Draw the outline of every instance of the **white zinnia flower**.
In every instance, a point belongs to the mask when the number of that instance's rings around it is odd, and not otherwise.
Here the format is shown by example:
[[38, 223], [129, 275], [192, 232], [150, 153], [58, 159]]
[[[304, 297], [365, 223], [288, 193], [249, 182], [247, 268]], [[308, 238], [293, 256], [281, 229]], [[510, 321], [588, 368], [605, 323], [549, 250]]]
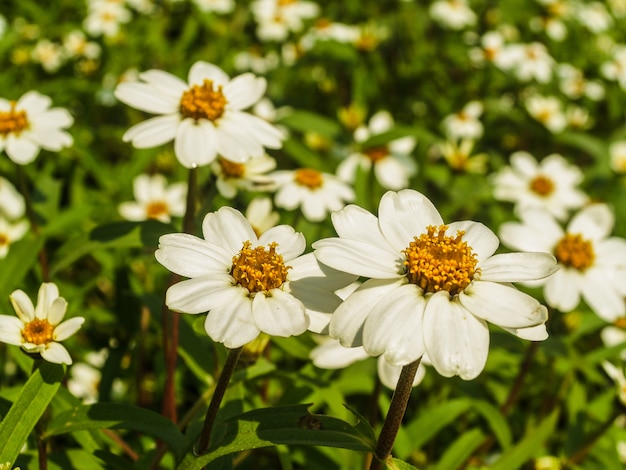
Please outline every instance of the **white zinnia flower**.
[[442, 25], [451, 29], [458, 30], [475, 24], [477, 17], [473, 10], [468, 5], [466, 0], [437, 0], [430, 6], [429, 11], [431, 18]]
[[373, 170], [377, 180], [383, 188], [396, 190], [403, 189], [409, 186], [409, 180], [417, 171], [417, 165], [411, 155], [417, 142], [413, 136], [407, 136], [392, 140], [384, 144], [374, 145], [367, 145], [366, 141], [374, 136], [390, 131], [394, 124], [391, 114], [386, 111], [379, 111], [371, 117], [367, 126], [359, 126], [354, 133], [354, 140], [362, 146], [359, 151], [351, 154], [338, 165], [337, 175], [346, 182], [353, 183], [359, 166], [364, 172]]
[[65, 299], [59, 296], [58, 287], [53, 283], [44, 283], [40, 286], [36, 308], [30, 298], [21, 290], [14, 291], [10, 296], [11, 302], [16, 312], [17, 316], [0, 315], [0, 341], [17, 346], [30, 353], [39, 353], [43, 359], [49, 362], [65, 364], [71, 364], [72, 360], [67, 350], [60, 342], [76, 333], [84, 321], [84, 317], [74, 317], [61, 323], [66, 312], [67, 304]]
[[352, 274], [369, 278], [339, 306], [331, 320], [329, 333], [346, 347], [363, 346], [371, 356], [383, 355], [389, 363], [399, 366], [410, 364], [426, 354], [437, 371], [444, 376], [458, 375], [465, 380], [475, 378], [483, 369], [488, 355], [489, 333], [487, 322], [493, 323], [522, 338], [541, 341], [547, 337], [545, 325], [548, 310], [536, 300], [512, 286], [510, 282], [535, 280], [552, 274], [557, 267], [554, 257], [546, 253], [511, 253], [494, 255], [499, 243], [494, 233], [479, 222], [465, 221], [445, 225], [438, 211], [426, 197], [414, 190], [405, 190], [398, 192], [388, 192], [381, 198], [378, 217], [353, 204], [332, 215], [332, 222], [340, 238], [323, 239], [314, 243], [315, 255], [323, 263]]
[[59, 151], [63, 148], [73, 144], [73, 139], [64, 129], [72, 125], [73, 119], [67, 110], [60, 108], [49, 109], [52, 102], [50, 98], [35, 91], [29, 91], [16, 102], [0, 98], [0, 151], [4, 150], [12, 161], [23, 166], [35, 160], [41, 148], [52, 151]]
[[578, 212], [568, 224], [565, 231], [548, 211], [537, 209], [528, 209], [518, 212], [522, 223], [510, 222], [501, 225], [500, 236], [506, 246], [525, 251], [546, 251], [554, 254], [561, 267], [555, 274], [535, 284], [544, 285], [544, 294], [547, 304], [564, 312], [571, 311], [578, 306], [581, 296], [592, 310], [604, 320], [611, 322], [626, 314], [626, 304], [624, 300], [626, 293], [626, 240], [609, 236], [614, 223], [614, 216], [606, 204], [590, 204]]
[[138, 148], [146, 148], [161, 145], [174, 139], [174, 147], [177, 158], [184, 166], [190, 168], [211, 163], [219, 154], [229, 160], [240, 163], [264, 155], [264, 147], [277, 148], [281, 146], [282, 135], [272, 125], [261, 119], [243, 111], [261, 98], [266, 88], [266, 80], [249, 73], [242, 74], [230, 80], [227, 74], [215, 65], [200, 61], [194, 64], [189, 71], [188, 84], [167, 72], [151, 70], [142, 73], [138, 76], [144, 82], [122, 83], [115, 89], [115, 96], [121, 101], [140, 110], [161, 115], [131, 127], [122, 137]]
[[546, 97], [538, 95], [532, 95], [527, 98], [524, 103], [527, 110], [531, 117], [535, 119], [545, 126], [551, 133], [558, 133], [563, 131], [567, 125], [567, 118], [563, 110], [562, 102], [557, 98], [553, 96]]
[[265, 154], [264, 156], [249, 159], [246, 163], [236, 163], [220, 157], [211, 164], [211, 169], [216, 176], [216, 186], [220, 194], [224, 197], [230, 199], [234, 198], [237, 194], [238, 190], [251, 191], [272, 191], [274, 188], [274, 180], [266, 174], [277, 166], [275, 159]]
[[132, 16], [130, 11], [126, 8], [123, 2], [112, 0], [89, 0], [89, 11], [88, 16], [84, 19], [83, 24], [84, 29], [92, 36], [98, 36], [103, 35], [109, 37], [115, 36], [119, 33], [120, 25], [129, 22]]
[[519, 80], [526, 81], [535, 80], [540, 83], [548, 83], [551, 79], [555, 61], [549, 53], [544, 43], [534, 42], [526, 44], [513, 44], [508, 46], [510, 55], [515, 58], [514, 62], [515, 66], [515, 74]]
[[9, 219], [14, 220], [24, 216], [25, 212], [25, 201], [23, 197], [11, 182], [5, 178], [0, 176], [0, 216], [5, 216]]
[[620, 141], [616, 141], [610, 144], [609, 148], [610, 164], [611, 168], [617, 173], [626, 173], [626, 140], [622, 140]]
[[197, 6], [200, 11], [205, 12], [215, 12], [221, 14], [225, 14], [229, 13], [233, 11], [235, 7], [235, 0], [193, 0], [193, 3]]
[[133, 184], [134, 197], [137, 201], [130, 201], [121, 203], [118, 208], [121, 215], [126, 219], [132, 221], [142, 221], [150, 219], [154, 219], [166, 223], [170, 222], [172, 216], [176, 217], [180, 217], [184, 215], [186, 207], [186, 203], [187, 183], [179, 182], [168, 186], [166, 178], [162, 175], [158, 174], [153, 175], [141, 174], [134, 179]]
[[290, 32], [298, 32], [302, 30], [304, 26], [304, 20], [310, 19], [318, 15], [320, 6], [313, 2], [300, 0], [292, 0], [288, 1], [278, 0], [255, 0], [250, 4], [250, 8], [257, 23], [257, 36], [263, 41], [284, 41], [288, 36]]
[[28, 222], [22, 221], [11, 222], [7, 220], [0, 214], [0, 259], [5, 258], [7, 255], [11, 244], [20, 239], [27, 233], [29, 226]]
[[482, 137], [484, 130], [483, 126], [479, 119], [483, 111], [483, 106], [481, 102], [477, 101], [471, 101], [464, 106], [461, 111], [448, 116], [443, 120], [442, 124], [446, 134], [451, 139], [465, 139], [476, 140]]
[[346, 202], [352, 202], [355, 197], [354, 191], [351, 186], [334, 175], [309, 168], [302, 168], [295, 170], [284, 170], [273, 172], [271, 176], [278, 187], [275, 197], [275, 206], [289, 210], [293, 210], [299, 207], [306, 219], [315, 222], [324, 220], [329, 212], [335, 211], [344, 207]]
[[73, 30], [63, 37], [63, 46], [69, 57], [83, 57], [94, 60], [99, 58], [101, 54], [101, 48], [99, 44], [92, 41], [88, 41], [84, 33], [80, 30]]
[[586, 194], [577, 187], [583, 180], [583, 174], [579, 167], [571, 164], [562, 156], [558, 154], [551, 154], [539, 162], [528, 152], [520, 151], [512, 154], [510, 158], [511, 166], [502, 168], [494, 177], [494, 198], [501, 200], [514, 202], [519, 209], [530, 208], [544, 208], [561, 220], [566, 218], [569, 210], [581, 208], [588, 200]]
[[40, 39], [36, 44], [31, 53], [33, 60], [41, 65], [44, 70], [50, 73], [54, 73], [63, 65], [65, 58], [64, 50], [61, 44], [45, 39]]
[[229, 207], [223, 207], [217, 211], [206, 216], [202, 227], [204, 239], [183, 233], [162, 235], [155, 256], [160, 263], [170, 270], [189, 279], [173, 285], [166, 292], [166, 303], [171, 310], [193, 314], [208, 312], [205, 323], [206, 332], [214, 341], [223, 343], [227, 348], [237, 348], [255, 339], [261, 332], [271, 335], [287, 337], [300, 334], [308, 329], [319, 333], [328, 323], [328, 318], [342, 300], [331, 291], [353, 282], [354, 277], [333, 270], [317, 262], [313, 254], [301, 255], [307, 245], [303, 236], [288, 225], [273, 227], [258, 237], [249, 223], [240, 212]]

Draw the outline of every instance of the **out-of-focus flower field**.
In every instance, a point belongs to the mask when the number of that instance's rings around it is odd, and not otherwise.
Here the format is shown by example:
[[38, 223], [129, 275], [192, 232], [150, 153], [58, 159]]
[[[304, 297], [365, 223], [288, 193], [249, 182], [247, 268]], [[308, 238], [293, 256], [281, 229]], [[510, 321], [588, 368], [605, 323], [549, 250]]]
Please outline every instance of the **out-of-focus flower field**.
[[0, 469], [377, 469], [620, 469], [626, 462], [626, 0], [428, 0], [55, 0], [2, 0], [0, 8]]

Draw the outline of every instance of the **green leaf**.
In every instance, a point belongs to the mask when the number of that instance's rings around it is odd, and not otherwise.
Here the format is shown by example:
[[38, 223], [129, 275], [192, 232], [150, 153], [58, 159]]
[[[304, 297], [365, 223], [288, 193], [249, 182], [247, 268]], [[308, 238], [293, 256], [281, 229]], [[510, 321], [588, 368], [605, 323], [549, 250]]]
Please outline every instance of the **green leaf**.
[[134, 430], [157, 438], [166, 443], [174, 453], [178, 461], [183, 456], [190, 444], [170, 420], [152, 411], [127, 404], [103, 403], [77, 406], [54, 417], [43, 437], [47, 438], [56, 435], [84, 430], [109, 428]]
[[56, 393], [65, 374], [64, 366], [40, 360], [38, 365], [25, 384], [19, 396], [13, 404], [0, 425], [0, 462], [7, 462], [14, 463], [28, 436], [32, 431]]
[[288, 406], [254, 410], [230, 419], [223, 423], [227, 428], [222, 438], [212, 445], [208, 453], [199, 457], [188, 454], [177, 468], [181, 470], [199, 469], [220, 457], [237, 452], [282, 444], [335, 447], [361, 452], [373, 452], [376, 444], [369, 437], [362, 434], [351, 424], [333, 417], [308, 413], [309, 404]]
[[322, 158], [312, 150], [295, 139], [289, 138], [283, 142], [283, 149], [292, 159], [295, 162], [304, 168], [312, 168], [320, 171], [324, 170], [327, 164], [324, 163]]
[[385, 468], [388, 470], [418, 470], [417, 468], [410, 464], [398, 459], [392, 458], [385, 463]]
[[4, 259], [0, 259], [0, 297], [3, 308], [7, 314], [13, 314], [6, 301], [13, 290], [18, 287], [27, 273], [37, 262], [37, 258], [40, 250], [43, 244], [43, 237], [37, 237], [35, 238], [27, 237], [11, 245], [8, 255]]
[[475, 401], [473, 404], [473, 408], [486, 419], [490, 427], [503, 450], [507, 449], [511, 446], [512, 438], [511, 432], [507, 422], [498, 408], [495, 407], [486, 401]]
[[459, 468], [473, 453], [481, 444], [485, 440], [485, 435], [480, 429], [476, 428], [465, 433], [459, 438], [455, 440], [453, 444], [449, 447], [438, 462], [434, 470], [446, 470]]
[[320, 134], [328, 138], [334, 138], [341, 130], [341, 128], [337, 122], [320, 115], [306, 111], [295, 111], [282, 119], [279, 122], [295, 130], [306, 132], [312, 131]]
[[490, 468], [490, 470], [513, 470], [519, 468], [530, 459], [537, 454], [544, 442], [553, 434], [559, 415], [559, 409], [555, 409], [552, 413], [537, 426], [532, 428], [527, 434], [518, 444], [502, 454], [502, 455]]
[[471, 405], [470, 401], [461, 399], [453, 400], [430, 409], [407, 427], [407, 431], [411, 436], [415, 436], [413, 443], [413, 448], [416, 449], [420, 448], [442, 429], [456, 420], [458, 416], [468, 411]]

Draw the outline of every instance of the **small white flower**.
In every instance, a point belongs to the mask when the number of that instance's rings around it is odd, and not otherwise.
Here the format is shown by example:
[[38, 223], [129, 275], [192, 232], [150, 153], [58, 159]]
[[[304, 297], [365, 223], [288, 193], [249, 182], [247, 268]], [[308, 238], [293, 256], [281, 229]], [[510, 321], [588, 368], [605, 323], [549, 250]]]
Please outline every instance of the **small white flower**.
[[258, 237], [259, 237], [269, 229], [277, 225], [280, 219], [280, 215], [275, 211], [273, 209], [272, 200], [268, 197], [257, 197], [250, 202], [246, 210], [245, 215]]
[[134, 179], [133, 186], [135, 201], [124, 202], [119, 205], [119, 213], [126, 219], [132, 221], [142, 221], [150, 219], [154, 219], [166, 223], [170, 222], [171, 217], [180, 217], [184, 215], [186, 206], [186, 202], [187, 184], [182, 182], [173, 184], [168, 186], [166, 178], [162, 175], [158, 174], [153, 175], [141, 174]]
[[613, 19], [603, 4], [599, 2], [592, 2], [588, 4], [579, 3], [575, 12], [575, 18], [585, 27], [591, 32], [596, 34], [604, 32], [610, 28], [613, 23]]
[[610, 144], [609, 151], [611, 168], [617, 173], [626, 173], [626, 140], [622, 140], [620, 141], [616, 141]]
[[306, 247], [305, 237], [289, 226], [283, 225], [271, 228], [259, 237], [241, 213], [229, 207], [223, 207], [217, 211], [206, 216], [202, 225], [203, 239], [185, 233], [164, 235], [160, 239], [159, 247], [155, 254], [157, 260], [169, 270], [189, 278], [170, 287], [166, 294], [166, 305], [175, 311], [196, 314], [208, 311], [205, 323], [206, 332], [214, 341], [223, 343], [227, 348], [237, 348], [253, 340], [262, 332], [270, 335], [287, 337], [300, 334], [307, 330], [319, 332], [328, 324], [328, 319], [342, 300], [331, 291], [355, 281], [354, 276], [346, 275], [318, 263], [313, 254], [301, 255]]
[[260, 157], [251, 158], [246, 163], [236, 163], [220, 157], [211, 164], [211, 169], [216, 176], [216, 186], [220, 194], [224, 197], [230, 199], [234, 198], [237, 194], [238, 190], [251, 191], [273, 191], [275, 186], [274, 181], [267, 173], [276, 167], [276, 160], [266, 154]]
[[[603, 328], [600, 332], [600, 336], [604, 345], [607, 347], [611, 347], [616, 346], [620, 344], [626, 344], [626, 331], [621, 327], [610, 325]], [[624, 361], [626, 358], [626, 347], [620, 352], [620, 359]], [[620, 318], [614, 323], [624, 325], [624, 318]]]
[[5, 178], [0, 176], [0, 216], [4, 216], [11, 220], [15, 220], [25, 215], [25, 201], [23, 197], [11, 182]]
[[55, 73], [65, 62], [65, 54], [62, 45], [55, 42], [52, 42], [47, 39], [40, 39], [36, 44], [31, 54], [34, 61], [40, 64], [46, 72]]
[[561, 102], [558, 98], [552, 96], [546, 97], [538, 95], [532, 95], [527, 98], [525, 102], [525, 106], [529, 114], [535, 119], [545, 126], [551, 133], [558, 133], [563, 131], [567, 125], [567, 118], [563, 110], [563, 106]]
[[286, 40], [290, 32], [300, 32], [304, 27], [304, 21], [313, 18], [319, 14], [319, 6], [313, 2], [301, 0], [292, 0], [288, 1], [276, 0], [255, 0], [250, 4], [250, 8], [257, 23], [257, 36], [263, 41], [282, 41]]
[[621, 88], [626, 90], [626, 46], [620, 45], [613, 48], [611, 59], [601, 65], [600, 70], [604, 77], [609, 80], [618, 82]]
[[242, 74], [231, 80], [219, 67], [199, 60], [191, 67], [187, 83], [169, 73], [157, 70], [149, 70], [138, 75], [142, 82], [121, 83], [115, 90], [115, 95], [118, 100], [143, 111], [160, 115], [130, 128], [123, 136], [124, 141], [130, 141], [136, 148], [146, 148], [161, 145], [173, 140], [175, 153], [179, 161], [187, 168], [210, 164], [219, 154], [230, 161], [242, 163], [253, 157], [261, 157], [264, 153], [264, 147], [280, 149], [282, 134], [266, 121], [243, 111], [261, 98], [266, 88], [266, 80], [249, 73]]
[[577, 187], [583, 180], [583, 172], [576, 166], [571, 164], [562, 156], [558, 154], [551, 154], [539, 162], [529, 153], [521, 151], [511, 155], [510, 160], [511, 166], [502, 168], [494, 177], [494, 198], [501, 200], [515, 202], [517, 209], [534, 208], [544, 208], [560, 220], [566, 219], [569, 210], [577, 209], [583, 206], [588, 200], [586, 194]]
[[40, 286], [36, 308], [30, 298], [21, 290], [14, 291], [10, 296], [11, 302], [16, 312], [17, 316], [0, 315], [0, 341], [17, 346], [30, 353], [39, 353], [43, 359], [49, 362], [65, 364], [71, 364], [72, 360], [67, 350], [60, 342], [75, 334], [84, 322], [84, 317], [74, 317], [61, 323], [66, 312], [67, 304], [64, 298], [60, 297], [57, 286], [53, 283], [44, 283]]
[[84, 19], [83, 24], [85, 31], [93, 36], [99, 36], [103, 35], [109, 37], [115, 36], [119, 33], [120, 25], [129, 22], [132, 16], [130, 11], [126, 8], [123, 2], [112, 0], [89, 0], [88, 9], [88, 16]]
[[354, 189], [335, 175], [308, 168], [302, 168], [295, 170], [285, 170], [277, 171], [271, 174], [278, 188], [275, 197], [275, 206], [289, 210], [293, 210], [299, 207], [306, 219], [315, 222], [324, 220], [329, 212], [339, 210], [344, 207], [346, 202], [351, 202], [355, 199]]
[[541, 209], [529, 209], [518, 211], [522, 223], [510, 222], [501, 225], [500, 234], [503, 243], [515, 249], [526, 251], [546, 251], [554, 254], [561, 268], [553, 275], [536, 283], [544, 286], [544, 294], [547, 304], [564, 312], [569, 312], [577, 307], [582, 297], [590, 308], [600, 317], [608, 322], [612, 322], [626, 314], [626, 285], [623, 281], [626, 277], [626, 240], [616, 237], [609, 237], [614, 223], [614, 216], [606, 204], [590, 204], [578, 212], [570, 221], [565, 231], [549, 212]]
[[236, 54], [233, 59], [235, 68], [240, 71], [247, 71], [249, 70], [257, 74], [266, 74], [268, 71], [276, 69], [280, 64], [280, 58], [276, 51], [269, 51], [266, 55], [262, 55], [259, 50], [252, 48], [250, 50], [242, 51]]
[[101, 48], [99, 44], [92, 41], [88, 41], [84, 33], [80, 30], [73, 30], [66, 35], [63, 40], [63, 47], [64, 47], [68, 57], [82, 57], [94, 60], [99, 58], [101, 53]]
[[409, 179], [417, 173], [417, 165], [411, 155], [416, 145], [416, 140], [411, 136], [402, 137], [383, 144], [367, 145], [367, 140], [374, 136], [390, 131], [394, 124], [391, 114], [386, 111], [379, 111], [371, 117], [367, 126], [359, 126], [354, 133], [354, 139], [360, 146], [359, 151], [352, 153], [340, 163], [337, 169], [337, 174], [341, 179], [350, 183], [354, 182], [358, 168], [367, 171], [373, 170], [377, 180], [383, 188], [396, 190], [403, 189], [409, 186]]
[[205, 12], [215, 12], [221, 14], [225, 14], [230, 13], [234, 10], [235, 6], [235, 0], [193, 0], [193, 3], [197, 6], [200, 11]]
[[560, 89], [566, 96], [573, 99], [577, 99], [582, 97], [586, 97], [594, 101], [600, 101], [604, 96], [604, 88], [601, 83], [594, 81], [586, 80], [582, 71], [569, 64], [560, 64], [558, 67], [558, 73], [560, 80]]
[[468, 139], [464, 139], [459, 142], [455, 141], [447, 141], [438, 145], [436, 149], [446, 161], [451, 168], [456, 171], [481, 174], [485, 174], [488, 160], [488, 156], [486, 153], [472, 154], [474, 147], [474, 142]]
[[430, 6], [429, 11], [431, 18], [440, 24], [451, 29], [459, 30], [469, 26], [472, 26], [476, 23], [477, 17], [473, 10], [468, 5], [466, 0], [437, 0]]
[[28, 222], [22, 221], [11, 222], [7, 220], [0, 214], [0, 259], [5, 258], [7, 255], [11, 244], [20, 239], [27, 233], [29, 226]]
[[315, 23], [300, 40], [299, 47], [305, 50], [309, 50], [313, 48], [318, 41], [334, 41], [345, 44], [350, 43], [356, 44], [361, 37], [361, 32], [357, 26], [331, 21], [326, 18], [320, 18]]
[[540, 341], [547, 337], [545, 326], [548, 311], [537, 300], [513, 287], [511, 282], [540, 279], [553, 273], [556, 268], [555, 257], [546, 253], [511, 253], [494, 255], [499, 243], [498, 238], [486, 227], [478, 222], [464, 221], [445, 225], [438, 211], [426, 197], [409, 189], [398, 192], [387, 192], [381, 199], [377, 217], [362, 208], [352, 205], [332, 214], [332, 222], [340, 238], [321, 239], [313, 244], [316, 257], [324, 264], [368, 279], [338, 307], [331, 320], [329, 333], [346, 347], [362, 346], [372, 356], [384, 355], [386, 361], [397, 366], [408, 365], [426, 354], [436, 370], [446, 377], [457, 375], [466, 380], [474, 378], [483, 370], [488, 355], [489, 333], [487, 322], [491, 322], [520, 337]]
[[483, 111], [483, 106], [481, 102], [477, 101], [471, 101], [464, 106], [462, 110], [454, 114], [448, 116], [443, 120], [442, 124], [447, 136], [451, 139], [465, 139], [476, 140], [482, 137], [484, 130], [483, 126], [479, 119]]
[[509, 46], [509, 52], [514, 58], [514, 72], [517, 78], [522, 81], [526, 81], [535, 80], [540, 83], [548, 83], [551, 79], [555, 61], [550, 55], [544, 43], [534, 42], [527, 44], [513, 44]]
[[41, 148], [52, 151], [59, 151], [63, 148], [74, 144], [71, 135], [64, 130], [73, 124], [73, 119], [67, 110], [60, 108], [49, 109], [52, 102], [50, 98], [35, 91], [29, 91], [16, 102], [0, 98], [0, 151], [4, 150], [12, 161], [18, 164], [23, 165], [30, 163], [36, 158]]

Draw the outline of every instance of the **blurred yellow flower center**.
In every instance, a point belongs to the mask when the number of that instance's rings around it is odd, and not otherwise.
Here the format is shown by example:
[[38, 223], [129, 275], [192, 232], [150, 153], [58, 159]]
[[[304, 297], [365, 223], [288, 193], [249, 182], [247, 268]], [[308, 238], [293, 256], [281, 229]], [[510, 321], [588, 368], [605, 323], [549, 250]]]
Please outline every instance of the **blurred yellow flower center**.
[[6, 136], [12, 133], [18, 135], [24, 130], [29, 127], [29, 121], [26, 112], [22, 110], [19, 111], [15, 109], [16, 103], [11, 101], [11, 108], [8, 112], [0, 111], [0, 135]]
[[222, 171], [225, 177], [230, 178], [241, 178], [244, 173], [245, 167], [243, 164], [232, 162], [226, 159], [219, 157], [218, 161]]
[[160, 217], [165, 215], [169, 215], [169, 208], [166, 202], [160, 201], [153, 201], [148, 204], [146, 208], [146, 216], [151, 219], [156, 219]]
[[583, 271], [592, 266], [595, 256], [592, 242], [586, 240], [579, 234], [571, 234], [567, 233], [558, 243], [555, 248], [554, 254], [557, 259], [562, 265]]
[[387, 146], [378, 146], [365, 150], [364, 153], [371, 161], [375, 163], [389, 155], [389, 151]]
[[323, 178], [321, 173], [317, 170], [306, 168], [295, 170], [295, 182], [300, 185], [305, 186], [311, 189], [316, 189], [322, 186], [323, 182]]
[[222, 86], [215, 88], [212, 80], [205, 79], [202, 85], [195, 85], [188, 90], [184, 92], [180, 102], [180, 112], [184, 118], [191, 118], [195, 120], [206, 119], [214, 121], [220, 118], [223, 114], [227, 101], [222, 91]]
[[279, 245], [275, 242], [270, 243], [267, 247], [259, 246], [252, 248], [252, 243], [249, 241], [245, 241], [241, 250], [237, 255], [233, 257], [233, 264], [231, 270], [231, 274], [237, 283], [246, 288], [251, 293], [270, 290], [279, 287], [286, 281], [288, 271], [292, 266], [285, 266], [282, 255], [276, 253], [276, 247]]
[[549, 178], [542, 175], [538, 175], [531, 181], [530, 186], [531, 191], [541, 196], [547, 196], [554, 191], [554, 185], [553, 181]]
[[9, 238], [7, 235], [0, 233], [0, 247], [5, 246], [9, 244]]
[[462, 238], [465, 232], [459, 230], [455, 236], [446, 236], [445, 232], [449, 227], [445, 225], [427, 227], [427, 232], [415, 238], [403, 252], [406, 256], [404, 263], [408, 280], [423, 289], [425, 293], [433, 293], [444, 290], [449, 292], [451, 297], [459, 293], [470, 284], [476, 272], [477, 256], [469, 245]]
[[37, 345], [47, 344], [53, 341], [53, 337], [54, 327], [45, 319], [35, 319], [27, 323], [26, 323], [21, 333], [25, 342]]

